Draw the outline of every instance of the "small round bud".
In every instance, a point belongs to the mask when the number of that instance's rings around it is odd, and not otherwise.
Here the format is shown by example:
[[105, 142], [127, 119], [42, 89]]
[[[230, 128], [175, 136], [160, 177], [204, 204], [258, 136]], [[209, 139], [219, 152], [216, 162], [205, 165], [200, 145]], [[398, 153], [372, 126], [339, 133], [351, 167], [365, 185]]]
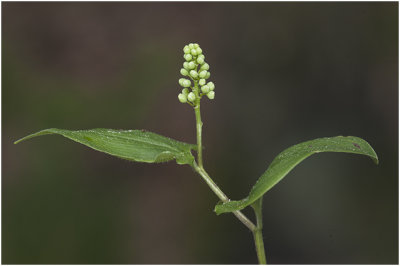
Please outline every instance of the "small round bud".
[[209, 99], [211, 100], [215, 98], [215, 92], [213, 91], [211, 91], [206, 94]]
[[205, 56], [202, 54], [198, 55], [198, 58], [203, 58], [201, 59], [205, 60]]
[[196, 50], [197, 54], [200, 55], [202, 54], [202, 49], [199, 47], [197, 47]]
[[207, 72], [207, 74], [205, 78], [206, 79], [208, 79], [210, 76], [211, 75], [210, 72]]
[[186, 79], [183, 78], [179, 79], [179, 84], [183, 87], [190, 87], [191, 83], [191, 81], [187, 79]]
[[215, 86], [213, 82], [208, 82], [207, 84], [211, 91], [213, 91], [215, 88]]
[[197, 66], [196, 65], [195, 63], [191, 61], [192, 62], [188, 62], [188, 67], [189, 69], [193, 69]]
[[181, 94], [178, 95], [178, 98], [181, 103], [186, 103], [187, 101], [187, 96], [181, 93]]
[[190, 54], [185, 54], [184, 57], [186, 61], [188, 61], [192, 60], [192, 55]]
[[204, 70], [199, 73], [199, 77], [203, 79], [206, 77], [207, 73], [207, 72], [208, 71]]
[[200, 87], [201, 86], [205, 85], [206, 81], [205, 79], [200, 79], [199, 82]]
[[191, 51], [191, 55], [196, 56], [197, 54], [197, 50], [196, 49], [192, 49]]
[[187, 97], [188, 100], [192, 102], [194, 102], [196, 98], [196, 95], [192, 92], [190, 92]]
[[183, 89], [182, 90], [182, 94], [183, 94], [187, 96], [189, 93], [189, 89], [185, 88]]
[[190, 72], [190, 76], [194, 78], [197, 78], [198, 77], [198, 73], [194, 70], [191, 70]]
[[187, 46], [191, 49], [193, 49], [194, 48], [194, 44], [192, 43], [191, 43]]
[[191, 49], [190, 49], [188, 45], [186, 45], [183, 50], [185, 54], [189, 54]]
[[189, 70], [190, 70], [189, 66], [189, 62], [184, 62], [183, 65], [184, 69]]
[[195, 43], [193, 44], [193, 48], [196, 48], [194, 49], [199, 48], [199, 44]]
[[198, 57], [197, 60], [198, 65], [199, 64], [203, 64], [205, 62], [203, 57]]
[[182, 86], [185, 87], [190, 87], [191, 85], [191, 81], [187, 79], [184, 79], [183, 83], [182, 81]]
[[201, 91], [206, 94], [208, 94], [210, 91], [210, 89], [208, 85], [203, 86], [201, 87]]
[[183, 76], [187, 76], [189, 73], [186, 69], [182, 68], [180, 71], [180, 72]]
[[201, 66], [200, 70], [209, 70], [209, 65], [206, 63], [205, 63]]

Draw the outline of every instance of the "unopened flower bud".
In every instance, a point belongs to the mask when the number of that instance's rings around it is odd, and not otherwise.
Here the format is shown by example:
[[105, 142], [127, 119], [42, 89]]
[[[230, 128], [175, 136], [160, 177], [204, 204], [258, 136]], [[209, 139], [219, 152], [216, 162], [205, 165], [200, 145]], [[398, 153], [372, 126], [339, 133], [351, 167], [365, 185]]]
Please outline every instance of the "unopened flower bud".
[[192, 60], [192, 55], [190, 54], [184, 54], [184, 57], [186, 61], [188, 61]]
[[202, 86], [206, 84], [206, 80], [204, 79], [200, 79], [199, 81], [199, 85]]
[[193, 62], [189, 62], [188, 65], [189, 69], [194, 69], [196, 66], [197, 65]]
[[211, 91], [213, 91], [215, 87], [214, 83], [212, 82], [208, 82], [207, 84]]
[[194, 49], [199, 48], [199, 44], [195, 43], [193, 44], [193, 48], [196, 48]]
[[192, 49], [191, 51], [191, 55], [196, 56], [197, 54], [197, 50], [196, 49]]
[[208, 71], [204, 70], [199, 73], [199, 77], [203, 79], [206, 77], [207, 73], [207, 72]]
[[209, 70], [209, 65], [206, 63], [205, 63], [201, 66], [200, 70]]
[[191, 81], [187, 79], [183, 79], [185, 80], [181, 83], [184, 84], [181, 86], [186, 87], [190, 87], [191, 85]]
[[191, 49], [190, 49], [188, 45], [186, 45], [183, 50], [185, 54], [189, 54]]
[[210, 76], [211, 75], [210, 72], [207, 72], [207, 74], [205, 78], [206, 79], [208, 79]]
[[179, 102], [180, 101], [182, 103], [186, 103], [187, 101], [187, 96], [181, 93], [178, 95]]
[[202, 49], [199, 47], [197, 47], [196, 50], [197, 54], [200, 55], [202, 54]]
[[189, 70], [190, 70], [189, 66], [189, 62], [184, 62], [183, 65], [184, 69]]
[[203, 57], [198, 57], [197, 60], [198, 65], [199, 64], [203, 64], [205, 62]]
[[193, 49], [194, 48], [194, 44], [192, 43], [191, 43], [187, 46], [191, 49]]
[[210, 92], [210, 89], [208, 85], [203, 86], [201, 87], [201, 91], [206, 94]]
[[189, 89], [188, 88], [184, 88], [183, 90], [182, 88], [182, 94], [186, 95], [186, 97], [189, 93]]
[[180, 72], [183, 76], [187, 76], [189, 73], [186, 69], [182, 68], [180, 71]]
[[198, 73], [194, 70], [191, 70], [190, 72], [190, 76], [194, 78], [197, 78], [198, 77]]
[[192, 102], [194, 102], [196, 98], [196, 95], [192, 92], [190, 92], [187, 97], [188, 100]]
[[209, 99], [211, 100], [215, 98], [215, 92], [213, 91], [211, 91], [206, 94]]
[[186, 79], [183, 78], [179, 79], [179, 84], [183, 87], [190, 87], [191, 83], [191, 81], [187, 79]]

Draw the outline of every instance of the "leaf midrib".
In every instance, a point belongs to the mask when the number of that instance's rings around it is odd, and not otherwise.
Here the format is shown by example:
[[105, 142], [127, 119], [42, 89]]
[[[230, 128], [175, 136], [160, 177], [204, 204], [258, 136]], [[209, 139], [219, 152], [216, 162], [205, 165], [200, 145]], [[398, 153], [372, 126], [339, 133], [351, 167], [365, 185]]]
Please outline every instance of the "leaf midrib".
[[[161, 147], [166, 148], [173, 151], [183, 153], [188, 152], [189, 149], [191, 147], [187, 147], [188, 149], [188, 150], [179, 149], [162, 142], [157, 142], [155, 143], [151, 141], [145, 141], [148, 139], [141, 137], [139, 137], [139, 139], [129, 136], [124, 136], [112, 134], [108, 133], [110, 134], [103, 133], [105, 134], [103, 136], [108, 135], [109, 136], [118, 139], [131, 140], [149, 145], [156, 147]], [[91, 130], [80, 130], [76, 131], [68, 131], [71, 132], [73, 134], [81, 132], [87, 132], [97, 134], [101, 136], [102, 136], [102, 135], [98, 133]], [[176, 143], [181, 146], [182, 144], [178, 142]]]

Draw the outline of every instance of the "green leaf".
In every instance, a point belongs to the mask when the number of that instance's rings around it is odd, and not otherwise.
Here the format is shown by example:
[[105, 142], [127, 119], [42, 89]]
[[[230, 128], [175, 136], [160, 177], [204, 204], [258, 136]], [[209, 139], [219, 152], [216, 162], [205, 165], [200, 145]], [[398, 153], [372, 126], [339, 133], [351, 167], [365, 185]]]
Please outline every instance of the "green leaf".
[[52, 134], [58, 134], [87, 146], [95, 150], [109, 154], [127, 160], [139, 162], [156, 163], [169, 161], [175, 159], [178, 164], [192, 164], [194, 158], [190, 150], [196, 149], [196, 145], [189, 144], [181, 142], [150, 132], [139, 130], [121, 130], [103, 129], [81, 130], [73, 131], [53, 128], [40, 131], [36, 133], [27, 136], [15, 142], [16, 144], [24, 140], [43, 135]]
[[317, 139], [301, 143], [293, 146], [280, 153], [273, 161], [266, 171], [258, 180], [251, 190], [247, 197], [238, 201], [232, 201], [225, 203], [220, 203], [215, 206], [215, 212], [218, 214], [240, 210], [248, 206], [253, 203], [262, 196], [282, 179], [298, 164], [305, 159], [313, 154], [323, 152], [339, 152], [359, 154], [368, 156], [372, 158], [377, 165], [378, 163], [378, 158], [372, 147], [365, 141], [357, 137], [349, 136], [348, 137], [338, 136], [339, 137], [323, 138]]

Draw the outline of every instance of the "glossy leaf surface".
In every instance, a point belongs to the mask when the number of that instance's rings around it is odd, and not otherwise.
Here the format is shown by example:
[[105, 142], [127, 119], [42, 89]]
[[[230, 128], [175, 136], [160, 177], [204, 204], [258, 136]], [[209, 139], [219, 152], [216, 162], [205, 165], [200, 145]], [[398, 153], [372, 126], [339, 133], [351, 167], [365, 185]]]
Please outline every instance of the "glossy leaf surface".
[[48, 134], [58, 134], [87, 146], [95, 150], [109, 154], [127, 160], [139, 162], [156, 163], [169, 161], [175, 159], [178, 164], [191, 164], [194, 159], [191, 153], [191, 149], [196, 149], [196, 145], [189, 144], [178, 141], [150, 132], [139, 130], [121, 130], [103, 129], [81, 130], [73, 131], [53, 128], [40, 131], [36, 133], [27, 136], [15, 142], [15, 144], [27, 139]]
[[367, 142], [360, 138], [349, 136], [348, 137], [338, 136], [339, 137], [323, 138], [317, 139], [301, 143], [293, 146], [283, 151], [274, 159], [269, 167], [258, 180], [251, 190], [247, 197], [238, 201], [232, 201], [225, 203], [216, 204], [215, 211], [218, 214], [240, 210], [250, 205], [265, 194], [269, 190], [279, 182], [283, 178], [298, 164], [305, 159], [313, 154], [323, 152], [340, 152], [364, 155], [368, 156], [373, 159], [375, 163], [378, 163], [378, 158], [374, 150]]

